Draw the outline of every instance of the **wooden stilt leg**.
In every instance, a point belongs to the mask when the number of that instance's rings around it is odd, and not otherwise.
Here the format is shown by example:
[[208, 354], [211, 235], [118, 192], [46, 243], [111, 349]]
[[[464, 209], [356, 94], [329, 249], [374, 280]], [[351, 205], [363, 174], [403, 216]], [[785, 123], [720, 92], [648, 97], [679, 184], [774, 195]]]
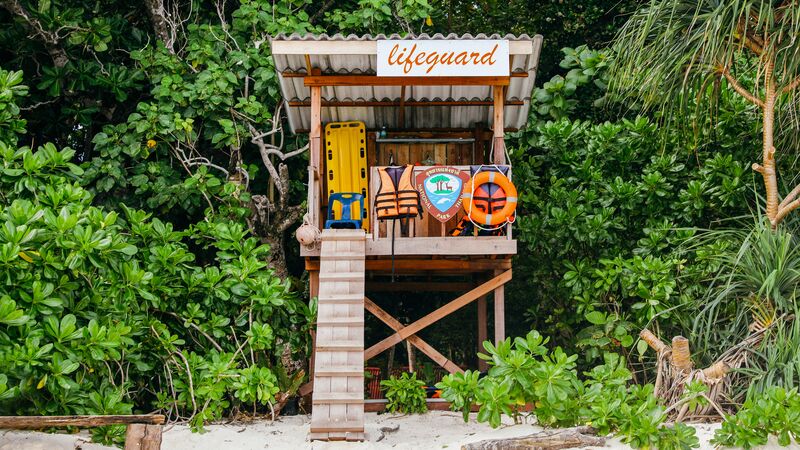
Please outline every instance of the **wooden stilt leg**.
[[[302, 397], [313, 392], [313, 385], [316, 350], [316, 327], [312, 327], [311, 332], [312, 348], [312, 352], [310, 357], [308, 370], [309, 376], [309, 381], [300, 388], [298, 392]], [[318, 297], [319, 289], [319, 271], [309, 271], [309, 297], [312, 298]]]
[[[494, 310], [495, 344], [505, 339], [505, 324], [504, 301], [504, 284], [499, 284], [494, 290]], [[500, 274], [504, 271], [495, 271], [495, 276]]]
[[[477, 304], [477, 343], [478, 351], [480, 352], [484, 351], [482, 343], [488, 339], [488, 328], [487, 305], [487, 298], [485, 296], [478, 299]], [[484, 371], [488, 369], [488, 365], [486, 361], [478, 358], [478, 368], [480, 371]]]

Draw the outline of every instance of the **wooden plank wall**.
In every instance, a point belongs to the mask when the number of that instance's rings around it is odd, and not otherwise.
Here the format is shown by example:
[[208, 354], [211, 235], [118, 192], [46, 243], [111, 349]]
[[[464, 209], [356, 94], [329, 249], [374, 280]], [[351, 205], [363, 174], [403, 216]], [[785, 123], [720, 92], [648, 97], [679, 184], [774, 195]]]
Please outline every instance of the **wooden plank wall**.
[[[479, 164], [485, 160], [485, 142], [479, 139], [473, 144], [469, 143], [383, 143], [376, 145], [374, 132], [368, 134], [368, 163], [370, 167], [388, 165], [393, 155], [395, 165], [411, 164], [416, 165], [470, 165]], [[433, 236], [444, 236], [456, 227], [464, 213], [460, 212], [457, 216], [444, 224], [424, 214], [422, 218], [416, 218], [409, 227], [408, 236], [424, 237]], [[382, 221], [377, 228], [378, 237], [385, 237], [390, 235], [392, 226]], [[401, 230], [398, 222], [395, 232], [396, 236], [401, 236]], [[377, 191], [377, 183], [375, 187], [373, 192]], [[435, 134], [434, 137], [444, 137]]]
[[[399, 165], [408, 164], [433, 165], [428, 163], [447, 165], [472, 165], [486, 163], [488, 157], [491, 133], [484, 129], [476, 129], [475, 131], [433, 132], [390, 132], [388, 137], [451, 138], [468, 138], [475, 139], [475, 143], [419, 143], [383, 143], [376, 145], [376, 130], [367, 130], [367, 159], [368, 167], [389, 165], [390, 156], [394, 154], [394, 164]], [[424, 215], [422, 219], [416, 219], [410, 229], [414, 236], [443, 236], [455, 227], [463, 214], [459, 213], [457, 217], [451, 220], [443, 227], [441, 223]], [[323, 194], [318, 205], [322, 224], [327, 212], [327, 196]], [[327, 177], [321, 176], [321, 193], [327, 192]], [[380, 223], [379, 236], [388, 236], [385, 223]], [[326, 173], [326, 158], [321, 158], [321, 175]], [[326, 152], [324, 138], [321, 143], [323, 155]], [[369, 180], [371, 188], [376, 180]], [[374, 205], [369, 204], [369, 210]], [[416, 225], [416, 232], [412, 231]], [[398, 237], [400, 231], [398, 224]]]

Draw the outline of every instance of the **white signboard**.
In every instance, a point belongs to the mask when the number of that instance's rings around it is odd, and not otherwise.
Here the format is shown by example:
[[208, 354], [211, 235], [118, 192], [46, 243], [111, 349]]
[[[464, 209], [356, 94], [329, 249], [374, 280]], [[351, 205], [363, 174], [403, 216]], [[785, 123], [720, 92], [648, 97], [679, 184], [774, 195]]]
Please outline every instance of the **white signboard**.
[[509, 44], [506, 40], [380, 40], [377, 43], [377, 76], [427, 77], [450, 76], [509, 76]]

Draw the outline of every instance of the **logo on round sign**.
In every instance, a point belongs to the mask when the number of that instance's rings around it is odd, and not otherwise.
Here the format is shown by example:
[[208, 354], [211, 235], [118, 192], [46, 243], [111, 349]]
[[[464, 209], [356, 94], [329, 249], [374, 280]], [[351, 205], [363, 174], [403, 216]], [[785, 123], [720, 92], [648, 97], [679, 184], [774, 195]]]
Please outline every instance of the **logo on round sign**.
[[462, 203], [462, 192], [464, 184], [469, 180], [468, 174], [454, 167], [442, 166], [436, 166], [416, 174], [416, 184], [420, 192], [421, 202], [429, 214], [441, 222], [447, 222], [458, 213]]

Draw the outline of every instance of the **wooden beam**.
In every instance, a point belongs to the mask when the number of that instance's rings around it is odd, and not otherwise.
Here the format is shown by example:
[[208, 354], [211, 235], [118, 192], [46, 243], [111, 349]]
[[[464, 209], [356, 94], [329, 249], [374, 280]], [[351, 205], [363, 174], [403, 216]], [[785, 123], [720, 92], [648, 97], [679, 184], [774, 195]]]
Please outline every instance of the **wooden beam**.
[[366, 292], [462, 292], [463, 292], [476, 286], [473, 283], [467, 282], [401, 282], [379, 281], [366, 281], [365, 288]]
[[[288, 71], [281, 71], [280, 75], [285, 78], [303, 78], [307, 76], [310, 72]], [[530, 76], [528, 72], [522, 71], [515, 71], [510, 73], [510, 78], [527, 78]], [[375, 76], [374, 74], [368, 73], [352, 73], [348, 76]], [[333, 73], [321, 74], [327, 76], [338, 74]]]
[[[484, 351], [482, 343], [488, 339], [488, 328], [487, 305], [487, 300], [486, 296], [483, 296], [478, 299], [477, 304], [477, 346], [479, 353]], [[483, 371], [488, 370], [488, 366], [487, 362], [479, 358], [478, 361], [478, 367], [479, 371]]]
[[369, 75], [365, 76], [341, 75], [329, 75], [327, 76], [304, 76], [304, 86], [309, 87], [334, 86], [401, 86], [405, 85], [420, 86], [446, 86], [450, 85], [461, 86], [508, 86], [510, 77], [506, 76], [437, 77], [382, 77]]
[[113, 425], [142, 424], [147, 424], [160, 425], [165, 423], [165, 416], [157, 414], [149, 414], [145, 415], [83, 415], [61, 416], [0, 416], [0, 429], [33, 429], [53, 427], [65, 427], [69, 426], [82, 427], [95, 427]]
[[506, 164], [505, 155], [504, 130], [504, 90], [502, 86], [493, 86], [493, 93], [494, 104], [493, 111], [493, 149], [492, 160], [495, 165], [502, 165]]
[[[461, 373], [463, 370], [419, 337], [414, 335], [408, 337], [407, 341], [417, 348], [439, 365], [444, 368], [450, 373]], [[404, 327], [402, 324], [372, 301], [365, 296], [365, 309], [374, 315], [388, 326], [395, 332], [401, 331]]]
[[321, 117], [321, 87], [311, 87], [311, 102], [310, 125], [310, 165], [318, 171], [320, 167], [321, 153], [321, 136], [322, 132]]
[[[321, 107], [400, 107], [398, 108], [409, 107], [448, 106], [494, 106], [494, 101], [479, 100], [449, 101], [405, 101], [401, 100], [397, 101], [334, 101], [322, 100]], [[311, 101], [291, 101], [287, 102], [290, 107], [311, 107]], [[510, 100], [505, 102], [505, 106], [520, 106], [524, 105], [524, 101], [518, 100]], [[400, 109], [398, 113], [405, 111]]]
[[[481, 272], [489, 270], [502, 269], [511, 269], [511, 258], [497, 259], [478, 259], [472, 260], [438, 259], [416, 259], [395, 259], [393, 268], [397, 271], [408, 271], [419, 272], [422, 267], [426, 271], [453, 271], [461, 273], [468, 272]], [[392, 271], [392, 261], [388, 259], [370, 259], [365, 261], [365, 270], [370, 271]], [[305, 261], [305, 269], [311, 273], [309, 279], [312, 296], [314, 295], [313, 276], [318, 275], [313, 272], [320, 270], [320, 260], [307, 258]]]
[[[517, 253], [517, 241], [504, 236], [498, 237], [468, 237], [399, 237], [395, 239], [394, 252], [396, 256], [446, 255], [457, 256], [513, 255]], [[392, 254], [391, 238], [367, 239], [366, 250], [367, 256], [388, 256]], [[301, 247], [301, 256], [319, 256], [319, 249]], [[422, 272], [425, 268], [420, 268]]]
[[[377, 55], [377, 40], [347, 40], [335, 39], [333, 40], [270, 40], [270, 51], [274, 55]], [[528, 40], [509, 40], [509, 53], [513, 55], [526, 55], [533, 54], [535, 41], [540, 46], [541, 36], [537, 35]]]
[[406, 86], [401, 86], [401, 89], [398, 114], [398, 125], [400, 129], [405, 128], [405, 111], [406, 101], [405, 96]]
[[510, 269], [496, 276], [490, 280], [448, 303], [425, 316], [392, 335], [372, 346], [365, 351], [365, 359], [369, 359], [384, 351], [390, 347], [396, 344], [465, 306], [480, 297], [488, 293], [507, 282], [512, 278], [512, 270]]
[[[425, 135], [438, 133], [443, 134], [453, 133], [454, 134], [468, 134], [472, 132], [473, 128], [443, 128], [438, 128], [410, 129], [409, 130], [387, 129], [387, 132], [391, 137], [392, 133], [425, 134]], [[310, 133], [309, 129], [300, 128], [293, 130], [297, 134]], [[515, 132], [520, 130], [513, 127], [509, 127], [504, 131], [511, 132]]]
[[[504, 284], [499, 284], [494, 290], [494, 310], [495, 344], [505, 339], [505, 323], [504, 300]], [[501, 273], [500, 271], [495, 271], [495, 276]]]

